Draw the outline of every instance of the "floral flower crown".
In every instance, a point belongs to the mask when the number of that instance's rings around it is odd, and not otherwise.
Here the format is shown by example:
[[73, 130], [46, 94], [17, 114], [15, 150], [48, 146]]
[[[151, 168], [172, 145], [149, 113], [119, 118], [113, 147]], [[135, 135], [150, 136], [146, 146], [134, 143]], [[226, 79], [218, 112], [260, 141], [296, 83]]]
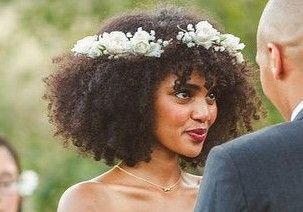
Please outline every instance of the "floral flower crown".
[[[101, 35], [88, 36], [78, 41], [72, 49], [71, 51], [77, 55], [81, 54], [89, 57], [94, 58], [106, 55], [110, 58], [117, 58], [129, 55], [142, 55], [150, 57], [160, 57], [163, 52], [165, 47], [171, 43], [173, 39], [166, 41], [160, 39], [156, 40], [154, 29], [147, 33], [141, 26], [133, 36], [130, 32], [126, 33], [119, 31], [114, 31], [109, 33], [105, 32]], [[242, 43], [241, 44], [239, 38], [231, 34], [222, 34], [218, 31], [207, 21], [200, 21], [195, 27], [191, 24], [187, 25], [187, 30], [183, 29], [178, 26], [180, 30], [175, 38], [188, 46], [187, 47], [191, 48], [195, 46], [202, 46], [207, 49], [213, 48], [214, 51], [227, 51], [234, 59], [234, 63], [241, 64], [244, 60], [241, 50], [246, 46]]]

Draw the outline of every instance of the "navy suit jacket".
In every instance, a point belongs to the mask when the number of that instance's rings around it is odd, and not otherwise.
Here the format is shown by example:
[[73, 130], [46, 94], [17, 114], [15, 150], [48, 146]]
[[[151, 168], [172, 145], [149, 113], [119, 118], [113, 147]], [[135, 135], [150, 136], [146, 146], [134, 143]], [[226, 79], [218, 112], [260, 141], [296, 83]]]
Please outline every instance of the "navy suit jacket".
[[294, 121], [273, 126], [238, 138], [222, 145], [214, 147], [210, 152], [207, 161], [196, 205], [195, 212], [235, 212], [242, 211], [257, 212], [261, 211], [284, 212], [303, 212], [303, 109], [297, 116]]

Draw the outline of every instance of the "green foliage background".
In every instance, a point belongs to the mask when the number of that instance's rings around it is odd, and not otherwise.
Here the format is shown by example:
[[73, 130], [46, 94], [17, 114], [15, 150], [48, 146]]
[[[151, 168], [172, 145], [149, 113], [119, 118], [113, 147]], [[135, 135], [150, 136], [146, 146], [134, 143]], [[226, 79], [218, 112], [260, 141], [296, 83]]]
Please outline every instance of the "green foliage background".
[[[46, 105], [42, 99], [44, 86], [41, 79], [48, 75], [52, 70], [51, 58], [70, 49], [76, 40], [89, 34], [95, 34], [103, 19], [134, 8], [152, 8], [161, 1], [117, 0], [79, 0], [0, 0], [0, 134], [9, 139], [19, 151], [22, 160], [22, 164], [25, 169], [34, 169], [39, 173], [41, 181], [38, 189], [33, 196], [24, 200], [25, 211], [55, 211], [59, 199], [64, 190], [74, 183], [91, 178], [109, 169], [104, 164], [83, 158], [71, 150], [64, 149], [59, 141], [52, 137], [53, 130], [47, 121], [46, 112]], [[194, 0], [190, 1], [176, 0], [167, 2], [181, 6], [197, 8], [205, 11], [219, 21], [227, 31], [239, 36], [247, 46], [244, 53], [248, 59], [254, 63], [255, 51], [255, 38], [258, 20], [267, 0]], [[281, 118], [268, 101], [264, 99], [265, 104], [269, 110], [267, 121], [258, 123], [258, 127], [281, 121]], [[256, 82], [261, 94], [260, 84]]]

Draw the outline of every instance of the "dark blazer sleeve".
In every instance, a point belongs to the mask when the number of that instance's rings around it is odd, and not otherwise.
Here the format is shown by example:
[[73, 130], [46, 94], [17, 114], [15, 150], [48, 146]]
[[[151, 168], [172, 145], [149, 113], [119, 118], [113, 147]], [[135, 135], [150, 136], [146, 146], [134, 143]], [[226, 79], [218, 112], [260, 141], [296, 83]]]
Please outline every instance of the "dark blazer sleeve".
[[217, 146], [212, 149], [209, 154], [204, 172], [203, 178], [201, 183], [196, 205], [195, 212], [230, 212], [247, 211], [247, 206], [246, 202], [239, 172], [231, 157], [225, 149], [220, 146]]

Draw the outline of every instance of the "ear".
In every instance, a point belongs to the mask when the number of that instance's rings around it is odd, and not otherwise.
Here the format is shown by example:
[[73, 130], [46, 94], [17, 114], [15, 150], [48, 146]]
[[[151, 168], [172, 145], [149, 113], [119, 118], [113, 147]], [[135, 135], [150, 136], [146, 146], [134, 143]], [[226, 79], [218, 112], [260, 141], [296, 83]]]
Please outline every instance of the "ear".
[[269, 59], [270, 69], [273, 75], [276, 80], [280, 80], [283, 79], [285, 73], [282, 65], [282, 58], [281, 51], [277, 45], [272, 43], [268, 43], [267, 46], [267, 47], [269, 54]]

